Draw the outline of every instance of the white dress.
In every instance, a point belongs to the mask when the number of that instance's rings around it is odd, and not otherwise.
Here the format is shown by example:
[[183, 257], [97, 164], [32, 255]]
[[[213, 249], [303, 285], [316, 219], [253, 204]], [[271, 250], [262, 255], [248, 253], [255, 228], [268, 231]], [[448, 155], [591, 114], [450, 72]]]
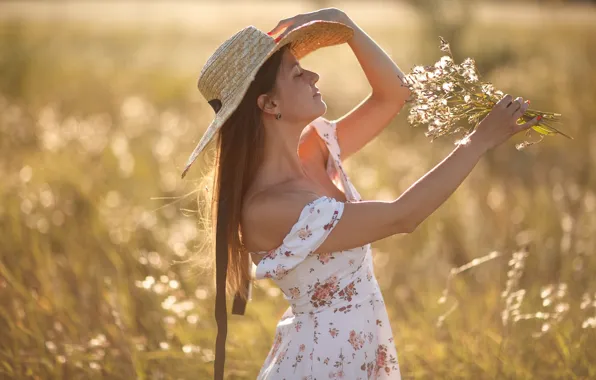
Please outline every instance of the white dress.
[[[342, 217], [344, 203], [328, 196], [322, 196], [306, 205], [280, 247], [267, 252], [256, 267], [256, 279], [270, 278], [279, 286], [290, 305], [278, 323], [272, 346], [258, 375], [258, 379], [401, 379], [397, 355], [392, 332], [383, 298], [373, 270], [373, 262], [370, 244], [347, 250], [321, 254], [311, 254], [320, 246]], [[330, 151], [326, 169], [333, 182], [344, 192], [349, 203], [361, 201], [361, 197], [350, 181], [342, 166], [335, 124], [321, 117], [312, 123]]]

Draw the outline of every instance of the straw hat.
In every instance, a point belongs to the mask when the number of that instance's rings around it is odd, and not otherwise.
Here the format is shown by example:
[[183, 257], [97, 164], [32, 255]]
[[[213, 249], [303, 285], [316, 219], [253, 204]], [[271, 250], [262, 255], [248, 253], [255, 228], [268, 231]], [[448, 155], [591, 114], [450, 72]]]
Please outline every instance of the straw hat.
[[203, 96], [216, 111], [216, 115], [189, 158], [182, 173], [183, 179], [192, 164], [207, 144], [211, 141], [225, 121], [230, 117], [241, 101], [260, 68], [268, 58], [285, 45], [290, 44], [290, 49], [298, 60], [311, 52], [320, 48], [344, 43], [353, 36], [354, 30], [347, 25], [337, 22], [316, 20], [304, 24], [292, 30], [276, 43], [274, 38], [251, 25], [241, 30], [224, 42], [207, 61], [200, 74], [198, 82], [198, 87]]

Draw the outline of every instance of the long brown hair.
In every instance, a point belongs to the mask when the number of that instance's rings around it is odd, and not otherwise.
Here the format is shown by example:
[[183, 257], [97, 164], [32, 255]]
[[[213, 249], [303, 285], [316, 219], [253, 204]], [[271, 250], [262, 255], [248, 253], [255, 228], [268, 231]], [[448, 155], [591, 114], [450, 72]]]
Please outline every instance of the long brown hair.
[[[244, 314], [251, 280], [249, 254], [243, 243], [241, 225], [241, 217], [244, 197], [254, 179], [263, 159], [265, 136], [262, 120], [262, 111], [257, 104], [257, 98], [262, 94], [270, 93], [274, 87], [286, 45], [276, 52], [262, 65], [237, 108], [221, 127], [216, 139], [217, 143], [214, 161], [212, 167], [212, 184], [211, 199], [206, 203], [210, 210], [211, 218], [200, 218], [210, 232], [215, 235], [211, 242], [215, 241], [215, 274], [216, 284], [215, 315], [218, 329], [216, 341], [214, 367], [216, 380], [223, 379], [225, 356], [225, 343], [227, 332], [226, 293], [235, 293], [232, 314]], [[199, 196], [209, 189], [199, 188]], [[199, 199], [199, 213], [202, 204]]]
[[[284, 52], [289, 47], [286, 45], [276, 52], [262, 65], [237, 108], [222, 126], [216, 138], [215, 155], [208, 175], [204, 176], [198, 190], [200, 198], [204, 198], [203, 211], [209, 216], [201, 216], [202, 230], [208, 231], [212, 234], [206, 241], [216, 251], [216, 256], [225, 249], [227, 256], [226, 294], [235, 294], [246, 300], [248, 296], [245, 284], [250, 280], [249, 265], [250, 261], [249, 254], [243, 244], [240, 222], [244, 196], [255, 177], [256, 173], [262, 162], [264, 146], [264, 128], [262, 122], [262, 111], [257, 104], [258, 95], [269, 93], [273, 90]], [[200, 260], [202, 266], [214, 269], [213, 257], [204, 257]], [[211, 186], [204, 186], [211, 180]], [[199, 198], [199, 210], [202, 202]]]

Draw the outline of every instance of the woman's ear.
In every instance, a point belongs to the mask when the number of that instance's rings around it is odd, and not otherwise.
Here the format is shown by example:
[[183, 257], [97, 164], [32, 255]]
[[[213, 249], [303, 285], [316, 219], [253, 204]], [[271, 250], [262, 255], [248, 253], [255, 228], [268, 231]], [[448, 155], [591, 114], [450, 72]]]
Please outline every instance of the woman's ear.
[[277, 105], [268, 95], [264, 94], [261, 94], [257, 99], [257, 103], [259, 108], [264, 112], [268, 113], [275, 116], [276, 112]]

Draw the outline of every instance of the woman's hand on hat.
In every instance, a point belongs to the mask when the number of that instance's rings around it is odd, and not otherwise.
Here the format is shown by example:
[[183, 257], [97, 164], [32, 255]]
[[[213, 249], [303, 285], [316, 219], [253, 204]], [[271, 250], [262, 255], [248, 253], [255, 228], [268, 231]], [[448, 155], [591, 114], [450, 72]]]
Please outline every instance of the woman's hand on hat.
[[285, 30], [275, 39], [275, 43], [279, 41], [292, 30], [297, 28], [300, 26], [312, 21], [318, 20], [340, 22], [344, 23], [350, 18], [342, 11], [340, 9], [331, 7], [322, 9], [312, 12], [299, 14], [289, 18], [283, 19], [269, 32], [266, 34], [273, 36], [280, 32], [281, 30]]

